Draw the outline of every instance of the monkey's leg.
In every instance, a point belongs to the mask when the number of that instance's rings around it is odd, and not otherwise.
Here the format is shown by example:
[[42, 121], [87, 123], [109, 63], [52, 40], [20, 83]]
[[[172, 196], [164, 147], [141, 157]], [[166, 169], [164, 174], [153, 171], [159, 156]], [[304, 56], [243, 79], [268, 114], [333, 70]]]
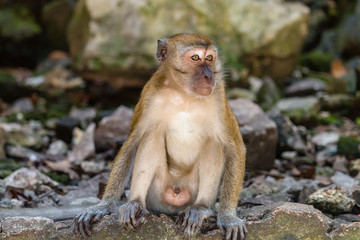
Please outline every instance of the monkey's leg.
[[190, 236], [199, 233], [204, 219], [205, 219], [213, 214], [211, 208], [214, 204], [216, 200], [219, 186], [221, 178], [224, 161], [224, 156], [221, 145], [218, 144], [212, 141], [208, 141], [204, 148], [199, 156], [201, 157], [198, 161], [198, 169], [199, 179], [198, 192], [197, 197], [193, 205], [185, 209], [180, 216], [184, 218], [182, 225], [184, 228], [184, 233]]
[[158, 169], [167, 164], [166, 163], [165, 145], [163, 136], [157, 131], [152, 131], [144, 136], [141, 141], [136, 156], [132, 176], [129, 200], [130, 201], [119, 208], [119, 224], [131, 229], [135, 228], [146, 221], [146, 219], [149, 213], [146, 209], [146, 196], [151, 183]]
[[129, 174], [131, 166], [132, 155], [135, 148], [137, 144], [137, 140], [134, 134], [131, 134], [127, 140], [122, 147], [115, 160], [104, 195], [100, 203], [94, 206], [90, 207], [86, 209], [75, 217], [73, 223], [73, 230], [80, 233], [84, 236], [90, 236], [91, 232], [91, 224], [92, 224], [98, 221], [105, 215], [110, 214], [115, 202], [119, 200], [121, 194], [128, 179]]

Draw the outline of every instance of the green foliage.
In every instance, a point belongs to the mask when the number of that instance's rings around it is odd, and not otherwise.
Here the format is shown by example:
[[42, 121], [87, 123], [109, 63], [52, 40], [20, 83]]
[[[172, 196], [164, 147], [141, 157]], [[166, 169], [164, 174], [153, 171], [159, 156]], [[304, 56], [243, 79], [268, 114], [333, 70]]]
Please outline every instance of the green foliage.
[[18, 6], [20, 7], [16, 7], [0, 9], [0, 36], [10, 38], [16, 41], [20, 41], [21, 40], [35, 35], [41, 33], [41, 28], [36, 22], [34, 18], [31, 14], [27, 8]]
[[321, 114], [318, 118], [318, 119], [321, 124], [328, 125], [333, 125], [340, 126], [343, 122], [343, 120], [342, 120], [340, 115], [338, 114], [332, 114], [328, 116], [321, 116]]
[[59, 182], [60, 184], [69, 185], [70, 183], [70, 179], [68, 175], [63, 173], [53, 172], [41, 172], [46, 175], [55, 181]]
[[360, 126], [360, 117], [357, 117], [356, 120], [355, 120], [357, 125]]
[[338, 153], [343, 155], [356, 157], [360, 155], [359, 152], [360, 139], [358, 137], [354, 136], [348, 136], [346, 137], [341, 137], [338, 142]]
[[12, 173], [14, 171], [24, 166], [25, 165], [18, 162], [13, 159], [8, 159], [4, 158], [6, 159], [0, 159], [0, 179], [2, 179], [6, 177]]
[[333, 57], [331, 54], [327, 54], [322, 52], [318, 50], [315, 50], [308, 53], [301, 55], [299, 59], [300, 65], [307, 67], [312, 70], [317, 71], [327, 72], [330, 70], [330, 66], [332, 59], [333, 61]]

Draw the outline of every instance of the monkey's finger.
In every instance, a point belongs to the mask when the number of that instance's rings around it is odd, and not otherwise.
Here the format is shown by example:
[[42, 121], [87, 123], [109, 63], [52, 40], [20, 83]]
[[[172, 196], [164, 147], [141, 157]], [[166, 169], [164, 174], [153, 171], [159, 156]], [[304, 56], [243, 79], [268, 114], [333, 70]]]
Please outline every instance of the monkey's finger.
[[89, 221], [85, 221], [84, 224], [84, 230], [87, 236], [90, 236], [91, 234], [90, 225]]
[[231, 228], [227, 228], [226, 230], [226, 234], [225, 239], [227, 240], [231, 240], [231, 232], [232, 234]]
[[84, 230], [84, 224], [85, 223], [81, 222], [79, 224], [79, 229], [80, 233], [83, 237], [87, 237], [87, 235]]
[[247, 234], [247, 230], [245, 226], [241, 226], [240, 235], [240, 239], [243, 240], [244, 240]]
[[233, 238], [231, 239], [235, 240], [238, 240], [238, 227], [234, 227], [232, 232]]
[[96, 214], [92, 220], [91, 223], [95, 223], [99, 221], [101, 219], [102, 215], [103, 214]]

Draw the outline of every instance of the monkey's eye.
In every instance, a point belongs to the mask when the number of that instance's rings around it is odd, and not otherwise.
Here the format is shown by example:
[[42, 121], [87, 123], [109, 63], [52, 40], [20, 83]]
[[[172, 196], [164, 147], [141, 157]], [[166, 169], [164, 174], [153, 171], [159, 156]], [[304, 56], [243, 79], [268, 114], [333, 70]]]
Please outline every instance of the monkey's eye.
[[191, 58], [193, 61], [197, 61], [201, 59], [200, 58], [199, 55], [195, 55], [191, 56]]
[[208, 55], [206, 58], [207, 61], [212, 61], [213, 60], [213, 56], [212, 55]]

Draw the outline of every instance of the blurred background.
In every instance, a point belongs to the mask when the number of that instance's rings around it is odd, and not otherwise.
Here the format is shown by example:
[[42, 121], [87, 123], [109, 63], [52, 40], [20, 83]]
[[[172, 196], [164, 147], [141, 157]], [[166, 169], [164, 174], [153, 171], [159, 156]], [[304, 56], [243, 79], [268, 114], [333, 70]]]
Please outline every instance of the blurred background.
[[[155, 53], [157, 39], [183, 32], [200, 33], [210, 36], [217, 42], [226, 72], [227, 96], [237, 118], [248, 149], [248, 169], [241, 203], [256, 204], [278, 200], [272, 194], [282, 192], [281, 200], [311, 203], [310, 195], [321, 188], [336, 184], [348, 189], [359, 185], [360, 177], [360, 0], [191, 0], [177, 1], [155, 0], [0, 0], [0, 208], [28, 207], [65, 205], [79, 198], [91, 199], [95, 203], [99, 201], [114, 157], [127, 136], [133, 108], [144, 85], [158, 66]], [[360, 189], [356, 188], [344, 195], [351, 207], [334, 212], [332, 207], [318, 207], [325, 212], [359, 214]], [[257, 188], [259, 182], [272, 191]], [[275, 184], [290, 184], [289, 188], [282, 188]], [[266, 196], [262, 199], [254, 200], [257, 195]], [[290, 191], [290, 186], [298, 186]]]

